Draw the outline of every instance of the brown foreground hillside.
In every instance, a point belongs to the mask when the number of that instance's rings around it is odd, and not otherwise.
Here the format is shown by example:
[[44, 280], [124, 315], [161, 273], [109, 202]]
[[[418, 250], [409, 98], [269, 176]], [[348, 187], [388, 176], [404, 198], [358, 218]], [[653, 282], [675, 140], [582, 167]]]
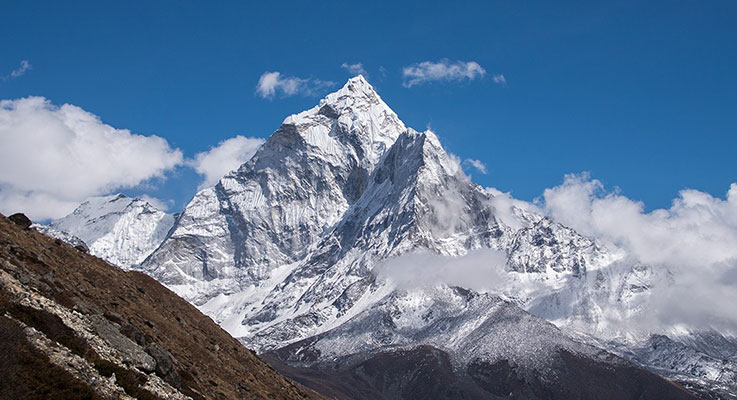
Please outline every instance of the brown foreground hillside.
[[317, 394], [297, 385], [280, 375], [194, 307], [151, 278], [141, 273], [124, 271], [69, 245], [13, 222], [0, 214], [0, 378], [0, 399], [114, 399], [125, 398], [152, 399], [302, 399], [320, 398]]

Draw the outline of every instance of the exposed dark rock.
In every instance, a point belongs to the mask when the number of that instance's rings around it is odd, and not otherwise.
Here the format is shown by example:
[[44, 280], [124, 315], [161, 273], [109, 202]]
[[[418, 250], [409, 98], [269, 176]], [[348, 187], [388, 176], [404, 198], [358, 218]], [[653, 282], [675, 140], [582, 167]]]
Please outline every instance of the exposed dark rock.
[[12, 222], [21, 227], [24, 229], [28, 229], [33, 224], [32, 222], [25, 214], [21, 213], [17, 213], [8, 217]]
[[82, 252], [89, 253], [89, 248], [84, 244], [79, 244], [73, 247], [75, 248], [75, 249]]
[[152, 343], [146, 346], [145, 350], [155, 361], [155, 372], [166, 381], [173, 386], [179, 388], [181, 385], [181, 378], [176, 369], [174, 360], [169, 352], [156, 343]]

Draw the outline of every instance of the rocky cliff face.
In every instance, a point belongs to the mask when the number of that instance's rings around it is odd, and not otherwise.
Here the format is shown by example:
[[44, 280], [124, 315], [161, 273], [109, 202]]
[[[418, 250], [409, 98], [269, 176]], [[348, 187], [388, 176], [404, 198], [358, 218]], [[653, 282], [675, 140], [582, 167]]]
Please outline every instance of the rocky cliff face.
[[0, 215], [0, 375], [0, 398], [168, 399], [265, 398], [294, 399], [319, 398], [312, 392], [298, 387], [277, 373], [191, 305], [149, 277], [138, 272], [125, 272], [61, 241], [19, 226]]
[[199, 192], [185, 209], [173, 232], [144, 265], [144, 269], [168, 285], [188, 285], [193, 282], [201, 283], [186, 297], [200, 304], [221, 293], [233, 292], [268, 279], [275, 268], [301, 260], [306, 256], [310, 248], [327, 230], [340, 221], [343, 214], [365, 189], [368, 177], [385, 151], [406, 128], [362, 77], [353, 79], [341, 90], [326, 97], [317, 107], [287, 118], [282, 125], [247, 163], [221, 180], [216, 186]]

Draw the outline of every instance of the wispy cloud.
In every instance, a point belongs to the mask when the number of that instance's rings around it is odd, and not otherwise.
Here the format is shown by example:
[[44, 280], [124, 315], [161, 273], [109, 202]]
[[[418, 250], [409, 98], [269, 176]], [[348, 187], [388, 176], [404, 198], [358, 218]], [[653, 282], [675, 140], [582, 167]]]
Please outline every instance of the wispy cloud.
[[144, 194], [139, 196], [142, 199], [150, 204], [156, 208], [160, 210], [165, 211], [169, 210], [174, 204], [174, 200], [170, 199], [164, 200]]
[[221, 142], [207, 151], [198, 153], [193, 160], [188, 161], [188, 165], [195, 169], [196, 172], [204, 177], [204, 181], [200, 184], [200, 189], [206, 187], [213, 186], [222, 177], [229, 172], [236, 169], [250, 159], [264, 142], [262, 138], [256, 138], [244, 137], [239, 135]]
[[316, 95], [320, 90], [334, 86], [337, 83], [330, 81], [323, 81], [318, 79], [308, 78], [302, 78], [291, 76], [283, 76], [280, 72], [276, 71], [270, 72], [268, 71], [263, 73], [260, 77], [256, 87], [256, 94], [261, 97], [267, 99], [271, 99], [278, 95], [285, 97], [289, 97], [297, 95], [310, 96]]
[[505, 76], [502, 74], [495, 74], [492, 78], [493, 82], [497, 84], [504, 85], [506, 85], [507, 81]]
[[473, 80], [482, 77], [487, 73], [481, 65], [474, 61], [452, 61], [444, 59], [437, 62], [427, 61], [408, 66], [403, 68], [403, 76], [404, 80], [403, 85], [408, 88], [429, 82], [438, 81], [456, 81]]
[[487, 168], [485, 164], [481, 161], [477, 159], [472, 159], [468, 158], [464, 160], [464, 164], [468, 165], [474, 168], [484, 175], [487, 174]]
[[359, 75], [357, 74], [367, 75], [367, 72], [363, 66], [362, 63], [353, 63], [355, 64], [347, 63], [343, 63], [341, 66], [342, 68], [347, 70], [351, 75]]
[[28, 70], [32, 69], [32, 67], [28, 60], [21, 60], [19, 67], [11, 71], [10, 74], [1, 77], [2, 80], [5, 81], [23, 76]]
[[376, 266], [373, 271], [379, 281], [386, 281], [393, 286], [403, 290], [419, 288], [428, 288], [440, 285], [458, 286], [481, 291], [485, 291], [500, 286], [509, 279], [506, 275], [504, 267], [506, 262], [506, 256], [504, 252], [491, 249], [478, 249], [469, 251], [466, 255], [455, 257], [449, 257], [423, 251], [411, 252], [389, 260]]

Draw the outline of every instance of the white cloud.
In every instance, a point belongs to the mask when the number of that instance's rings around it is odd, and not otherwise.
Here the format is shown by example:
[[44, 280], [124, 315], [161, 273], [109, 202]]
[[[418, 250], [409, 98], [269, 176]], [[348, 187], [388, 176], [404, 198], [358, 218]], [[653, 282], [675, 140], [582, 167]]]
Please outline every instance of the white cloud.
[[380, 281], [387, 281], [394, 286], [403, 290], [432, 287], [440, 284], [463, 287], [479, 291], [485, 291], [502, 286], [510, 278], [505, 274], [506, 253], [491, 249], [479, 249], [470, 251], [465, 255], [457, 257], [449, 257], [427, 252], [416, 252], [403, 255], [389, 260], [375, 267], [373, 272]]
[[264, 142], [262, 138], [254, 138], [244, 137], [239, 135], [221, 142], [217, 145], [204, 152], [198, 153], [193, 160], [187, 162], [205, 179], [200, 186], [200, 188], [212, 186], [222, 177], [229, 172], [236, 169], [241, 165], [250, 159]]
[[485, 164], [481, 161], [480, 160], [467, 158], [463, 162], [467, 165], [469, 165], [477, 170], [484, 175], [487, 174], [487, 168]]
[[595, 237], [604, 242], [613, 243], [624, 249], [636, 260], [657, 269], [666, 269], [673, 280], [669, 285], [662, 284], [654, 288], [644, 317], [651, 323], [660, 322], [667, 326], [682, 324], [689, 326], [735, 329], [737, 325], [737, 308], [726, 306], [737, 303], [737, 214], [737, 183], [732, 183], [724, 199], [693, 189], [682, 190], [669, 208], [646, 212], [642, 202], [632, 200], [616, 192], [606, 192], [601, 182], [592, 179], [586, 174], [566, 176], [563, 184], [544, 191], [544, 207], [552, 217], [584, 234]]
[[482, 77], [486, 74], [485, 69], [475, 61], [463, 62], [465, 61], [452, 61], [445, 59], [437, 62], [426, 61], [403, 68], [404, 86], [409, 88], [410, 87], [428, 82], [437, 81], [454, 81], [471, 80]]
[[507, 81], [504, 75], [502, 74], [497, 74], [492, 77], [493, 82], [498, 84], [505, 85], [506, 85]]
[[22, 60], [19, 67], [10, 72], [10, 74], [2, 77], [0, 77], [0, 79], [8, 81], [10, 79], [17, 78], [24, 75], [28, 70], [32, 69], [32, 67], [28, 60]]
[[362, 64], [363, 63], [348, 64], [350, 63], [343, 63], [341, 66], [342, 68], [347, 70], [350, 74], [355, 75], [361, 74], [362, 75], [366, 75], [367, 73]]
[[167, 211], [174, 204], [174, 200], [171, 199], [167, 200], [163, 200], [144, 194], [138, 197], [147, 202], [156, 208], [162, 211]]
[[291, 76], [285, 77], [279, 71], [269, 72], [268, 71], [263, 73], [259, 79], [256, 89], [256, 94], [261, 97], [267, 99], [271, 99], [278, 95], [285, 97], [289, 97], [299, 95], [311, 96], [317, 94], [320, 90], [336, 85], [331, 81], [325, 81], [309, 78], [300, 78]]
[[485, 190], [492, 195], [491, 204], [494, 209], [494, 215], [500, 219], [504, 223], [514, 229], [519, 229], [523, 228], [523, 225], [515, 213], [515, 209], [519, 209], [536, 214], [541, 214], [544, 212], [537, 206], [528, 202], [516, 199], [508, 192], [504, 192], [492, 187], [485, 188]]
[[115, 189], [134, 187], [149, 179], [164, 177], [165, 172], [182, 163], [182, 154], [180, 150], [171, 148], [164, 138], [134, 134], [127, 130], [114, 128], [101, 122], [98, 117], [76, 106], [67, 104], [57, 107], [43, 97], [31, 97], [21, 99], [0, 101], [0, 211], [6, 214], [21, 211], [38, 220], [63, 216], [87, 197], [109, 193]]
[[605, 239], [623, 246], [644, 263], [653, 264], [682, 265], [697, 267], [737, 259], [737, 183], [732, 184], [725, 199], [716, 198], [706, 193], [690, 189], [682, 190], [669, 208], [645, 212], [643, 203], [632, 200], [616, 192], [605, 193], [602, 183], [584, 175], [567, 175], [562, 185], [544, 191], [545, 207], [554, 219], [575, 229], [581, 233]]

